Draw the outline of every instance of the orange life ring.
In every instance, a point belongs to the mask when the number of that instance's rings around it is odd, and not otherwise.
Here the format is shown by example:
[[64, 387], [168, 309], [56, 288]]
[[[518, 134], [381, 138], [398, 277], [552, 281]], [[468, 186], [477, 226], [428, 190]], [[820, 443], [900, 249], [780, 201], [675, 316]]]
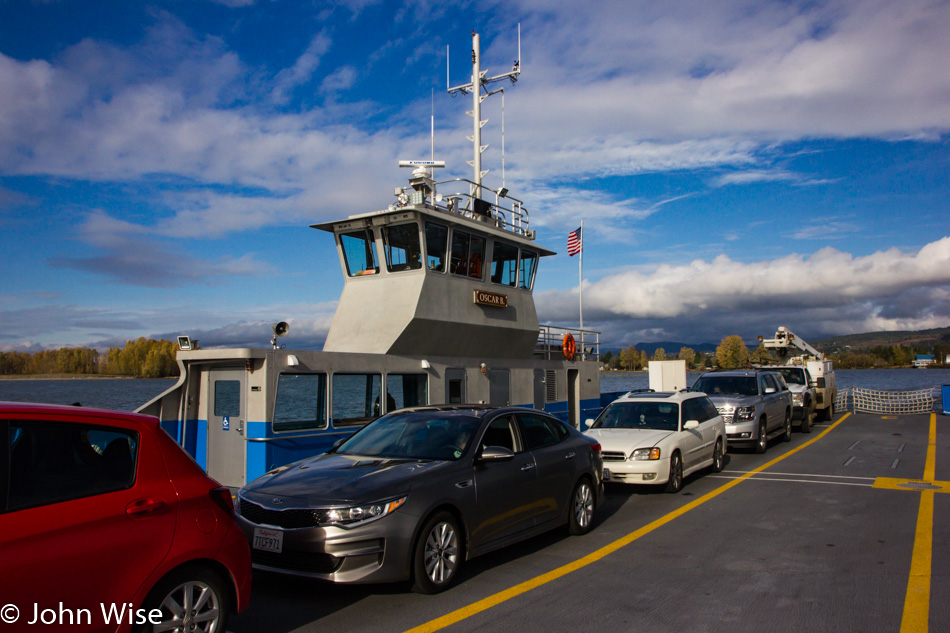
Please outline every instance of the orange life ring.
[[564, 355], [567, 360], [573, 360], [576, 352], [576, 346], [574, 337], [569, 333], [564, 336], [562, 343], [562, 350]]

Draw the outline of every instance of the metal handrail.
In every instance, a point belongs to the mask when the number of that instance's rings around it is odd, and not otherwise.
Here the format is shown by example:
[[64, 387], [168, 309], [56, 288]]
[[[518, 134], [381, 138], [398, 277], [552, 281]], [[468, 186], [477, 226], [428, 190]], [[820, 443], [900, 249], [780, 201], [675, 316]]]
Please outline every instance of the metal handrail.
[[600, 332], [582, 329], [547, 325], [541, 325], [539, 331], [538, 341], [535, 352], [548, 360], [555, 358], [563, 358], [563, 339], [566, 334], [571, 334], [575, 339], [578, 351], [577, 356], [582, 360], [600, 361]]

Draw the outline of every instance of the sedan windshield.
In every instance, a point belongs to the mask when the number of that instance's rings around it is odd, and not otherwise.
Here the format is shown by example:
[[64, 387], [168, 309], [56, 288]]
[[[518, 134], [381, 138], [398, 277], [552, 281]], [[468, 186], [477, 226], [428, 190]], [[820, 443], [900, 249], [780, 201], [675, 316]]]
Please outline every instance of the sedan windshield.
[[750, 376], [703, 376], [692, 387], [692, 391], [700, 391], [705, 393], [710, 396], [727, 394], [727, 395], [753, 396], [758, 394], [755, 377]]
[[643, 402], [614, 402], [606, 408], [590, 428], [622, 428], [679, 431], [679, 408], [677, 404], [673, 403]]
[[396, 412], [379, 418], [354, 435], [335, 451], [339, 454], [429, 460], [458, 460], [465, 452], [481, 420], [472, 416], [446, 416], [429, 412], [403, 413]]

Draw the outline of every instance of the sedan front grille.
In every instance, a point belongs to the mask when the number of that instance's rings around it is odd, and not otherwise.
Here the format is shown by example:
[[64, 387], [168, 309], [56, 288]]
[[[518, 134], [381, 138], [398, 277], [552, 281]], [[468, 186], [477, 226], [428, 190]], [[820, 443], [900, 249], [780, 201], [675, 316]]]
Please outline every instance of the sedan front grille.
[[282, 553], [277, 553], [252, 550], [252, 564], [291, 571], [328, 574], [336, 571], [345, 559], [324, 553], [293, 551], [286, 551]]
[[269, 525], [289, 529], [294, 529], [314, 527], [318, 524], [317, 511], [305, 509], [271, 510], [241, 498], [240, 503], [240, 513], [243, 518], [252, 523], [260, 525]]
[[603, 451], [601, 453], [603, 461], [625, 461], [626, 457], [625, 453], [618, 451]]

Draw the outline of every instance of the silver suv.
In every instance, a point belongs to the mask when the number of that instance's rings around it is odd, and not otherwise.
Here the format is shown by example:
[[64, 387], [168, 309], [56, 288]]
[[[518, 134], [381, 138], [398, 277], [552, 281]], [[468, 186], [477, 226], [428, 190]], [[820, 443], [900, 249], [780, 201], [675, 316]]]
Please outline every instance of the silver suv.
[[816, 411], [817, 397], [816, 393], [815, 382], [806, 368], [801, 366], [767, 366], [756, 369], [774, 371], [781, 374], [785, 381], [792, 396], [793, 407], [792, 412], [793, 425], [799, 425], [801, 433], [810, 433]]
[[769, 439], [781, 435], [784, 441], [791, 441], [792, 396], [782, 376], [774, 371], [748, 370], [734, 370], [708, 373], [700, 377], [691, 390], [705, 392], [716, 407], [724, 420], [729, 445], [752, 445], [757, 453], [764, 453], [767, 449]]

